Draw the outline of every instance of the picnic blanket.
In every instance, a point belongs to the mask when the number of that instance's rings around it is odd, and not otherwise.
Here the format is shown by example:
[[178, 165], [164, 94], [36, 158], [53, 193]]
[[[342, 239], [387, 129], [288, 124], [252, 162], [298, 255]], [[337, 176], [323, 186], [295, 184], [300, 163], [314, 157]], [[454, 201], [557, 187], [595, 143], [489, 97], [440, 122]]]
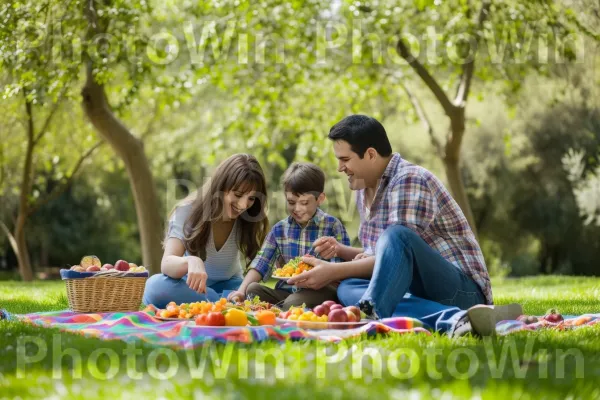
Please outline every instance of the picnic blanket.
[[138, 312], [85, 314], [68, 311], [57, 311], [8, 316], [14, 319], [40, 326], [57, 328], [62, 331], [80, 334], [105, 340], [142, 341], [154, 345], [167, 346], [177, 349], [192, 349], [208, 342], [223, 342], [253, 343], [269, 340], [282, 342], [288, 340], [321, 340], [336, 342], [346, 338], [382, 334], [429, 333], [418, 320], [410, 318], [394, 318], [384, 322], [373, 322], [358, 328], [345, 330], [326, 330], [318, 331], [302, 329], [290, 326], [256, 327], [224, 327], [220, 328], [197, 326], [189, 321], [163, 321], [155, 318], [153, 309]]
[[496, 326], [496, 331], [498, 335], [507, 335], [511, 333], [522, 331], [534, 331], [542, 329], [569, 330], [576, 329], [585, 326], [591, 326], [600, 323], [600, 314], [586, 314], [579, 316], [568, 316], [562, 321], [558, 323], [551, 323], [542, 319], [535, 323], [531, 324], [527, 324], [521, 321], [513, 320], [500, 321]]

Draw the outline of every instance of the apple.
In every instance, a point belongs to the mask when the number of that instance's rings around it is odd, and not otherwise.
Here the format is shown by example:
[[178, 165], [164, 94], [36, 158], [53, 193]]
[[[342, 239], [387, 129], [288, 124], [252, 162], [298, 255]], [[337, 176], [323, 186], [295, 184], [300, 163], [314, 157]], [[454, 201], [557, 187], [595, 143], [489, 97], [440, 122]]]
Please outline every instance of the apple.
[[115, 263], [115, 269], [119, 271], [129, 271], [129, 264], [128, 262], [123, 260], [120, 260]]
[[115, 267], [111, 264], [105, 264], [101, 267], [104, 268], [106, 270], [114, 269]]
[[134, 263], [129, 263], [129, 268], [130, 270], [135, 269], [137, 269], [138, 266]]
[[355, 306], [349, 306], [344, 308], [346, 309], [344, 310], [351, 311], [356, 317], [357, 321], [360, 321], [361, 317], [361, 312], [359, 308]]
[[71, 270], [75, 271], [80, 272], [85, 272], [85, 269], [82, 267], [78, 265], [79, 266], [74, 266], [76, 267]]
[[327, 315], [328, 315], [330, 311], [328, 306], [324, 305], [318, 305], [320, 306], [316, 306], [313, 310], [314, 314], [318, 316]]
[[336, 302], [331, 300], [328, 300], [324, 302], [323, 301], [322, 305], [330, 307], [337, 304]]
[[346, 308], [346, 309], [343, 310], [346, 312], [348, 318], [348, 322], [358, 322], [359, 320], [359, 319], [354, 312]]
[[551, 323], [558, 323], [564, 320], [564, 319], [560, 313], [555, 309], [549, 309], [544, 317], [545, 320]]
[[331, 310], [328, 316], [328, 321], [331, 322], [348, 322], [348, 315], [345, 310], [341, 309], [334, 309], [332, 310]]
[[70, 270], [84, 269], [79, 265], [74, 265], [72, 266], [71, 266]]
[[343, 308], [344, 307], [340, 304], [335, 304], [331, 306], [330, 307], [330, 312], [334, 310], [338, 310], [336, 309], [342, 310]]
[[86, 272], [96, 272], [101, 270], [102, 269], [98, 266], [96, 265], [93, 265], [89, 266], [86, 270]]

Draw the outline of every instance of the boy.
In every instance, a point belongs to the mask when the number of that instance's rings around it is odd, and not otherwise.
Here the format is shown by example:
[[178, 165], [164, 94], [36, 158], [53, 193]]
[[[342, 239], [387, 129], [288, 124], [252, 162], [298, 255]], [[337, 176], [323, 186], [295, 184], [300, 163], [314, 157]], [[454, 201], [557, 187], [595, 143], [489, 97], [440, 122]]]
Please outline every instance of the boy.
[[[304, 304], [309, 307], [313, 307], [327, 300], [337, 300], [337, 285], [329, 284], [318, 290], [305, 289], [296, 292], [283, 280], [279, 281], [274, 289], [258, 284], [260, 280], [268, 280], [276, 263], [281, 267], [294, 258], [310, 253], [314, 241], [323, 236], [333, 236], [338, 242], [350, 246], [350, 241], [343, 225], [338, 219], [325, 213], [319, 207], [325, 199], [324, 189], [325, 177], [323, 170], [311, 163], [294, 163], [284, 172], [283, 183], [289, 216], [275, 224], [267, 236], [261, 250], [251, 264], [250, 269], [239, 289], [228, 296], [228, 300], [242, 300], [248, 297], [258, 296], [261, 300], [275, 304], [283, 302], [281, 308], [286, 309]], [[341, 262], [340, 258], [332, 258], [331, 262]]]

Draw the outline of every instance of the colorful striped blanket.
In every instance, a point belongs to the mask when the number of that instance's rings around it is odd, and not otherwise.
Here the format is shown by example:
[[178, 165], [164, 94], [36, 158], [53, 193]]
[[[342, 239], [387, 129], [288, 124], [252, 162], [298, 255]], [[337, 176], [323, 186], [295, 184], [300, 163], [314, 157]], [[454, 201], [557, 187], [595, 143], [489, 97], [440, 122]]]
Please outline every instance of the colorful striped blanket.
[[513, 320], [500, 321], [496, 326], [496, 331], [498, 335], [506, 335], [514, 332], [523, 331], [533, 331], [543, 329], [568, 330], [576, 329], [585, 326], [591, 326], [600, 323], [600, 314], [586, 314], [579, 316], [565, 316], [564, 322], [556, 323], [551, 323], [544, 320], [531, 324], [525, 324], [524, 322]]
[[359, 328], [344, 330], [328, 330], [316, 331], [287, 326], [259, 327], [227, 327], [217, 328], [198, 326], [188, 321], [164, 321], [156, 319], [152, 310], [145, 310], [140, 312], [83, 314], [66, 311], [57, 311], [10, 316], [19, 320], [39, 326], [57, 328], [62, 331], [80, 334], [105, 340], [121, 340], [125, 341], [140, 340], [153, 345], [168, 346], [177, 349], [192, 349], [210, 341], [219, 342], [253, 343], [268, 340], [282, 341], [313, 340], [339, 341], [349, 337], [372, 336], [379, 334], [429, 333], [418, 320], [410, 318], [394, 318], [384, 322], [373, 322]]

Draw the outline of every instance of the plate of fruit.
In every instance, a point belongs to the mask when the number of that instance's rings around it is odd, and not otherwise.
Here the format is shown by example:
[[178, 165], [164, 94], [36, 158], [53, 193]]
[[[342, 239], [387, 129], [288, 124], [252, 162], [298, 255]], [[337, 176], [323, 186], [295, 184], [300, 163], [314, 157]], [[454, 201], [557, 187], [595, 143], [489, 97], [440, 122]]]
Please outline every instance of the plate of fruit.
[[311, 310], [304, 307], [292, 307], [287, 311], [279, 314], [277, 321], [280, 324], [294, 325], [301, 328], [318, 330], [329, 329], [349, 329], [359, 327], [364, 325], [371, 321], [361, 318], [362, 315], [358, 307], [353, 306], [345, 307], [333, 301], [326, 301], [320, 305], [315, 307]]
[[211, 327], [244, 326], [271, 326], [276, 324], [276, 316], [279, 312], [277, 308], [267, 309], [261, 309], [257, 311], [246, 311], [245, 306], [227, 302], [226, 298], [222, 298], [216, 302], [203, 301], [192, 303], [183, 303], [178, 305], [174, 302], [170, 302], [165, 309], [156, 311], [156, 318], [165, 321], [188, 321], [198, 326]]
[[311, 270], [314, 267], [302, 261], [302, 257], [297, 257], [287, 262], [283, 267], [276, 269], [272, 275], [273, 278], [281, 280], [286, 280], [294, 276], [300, 275], [303, 272]]

